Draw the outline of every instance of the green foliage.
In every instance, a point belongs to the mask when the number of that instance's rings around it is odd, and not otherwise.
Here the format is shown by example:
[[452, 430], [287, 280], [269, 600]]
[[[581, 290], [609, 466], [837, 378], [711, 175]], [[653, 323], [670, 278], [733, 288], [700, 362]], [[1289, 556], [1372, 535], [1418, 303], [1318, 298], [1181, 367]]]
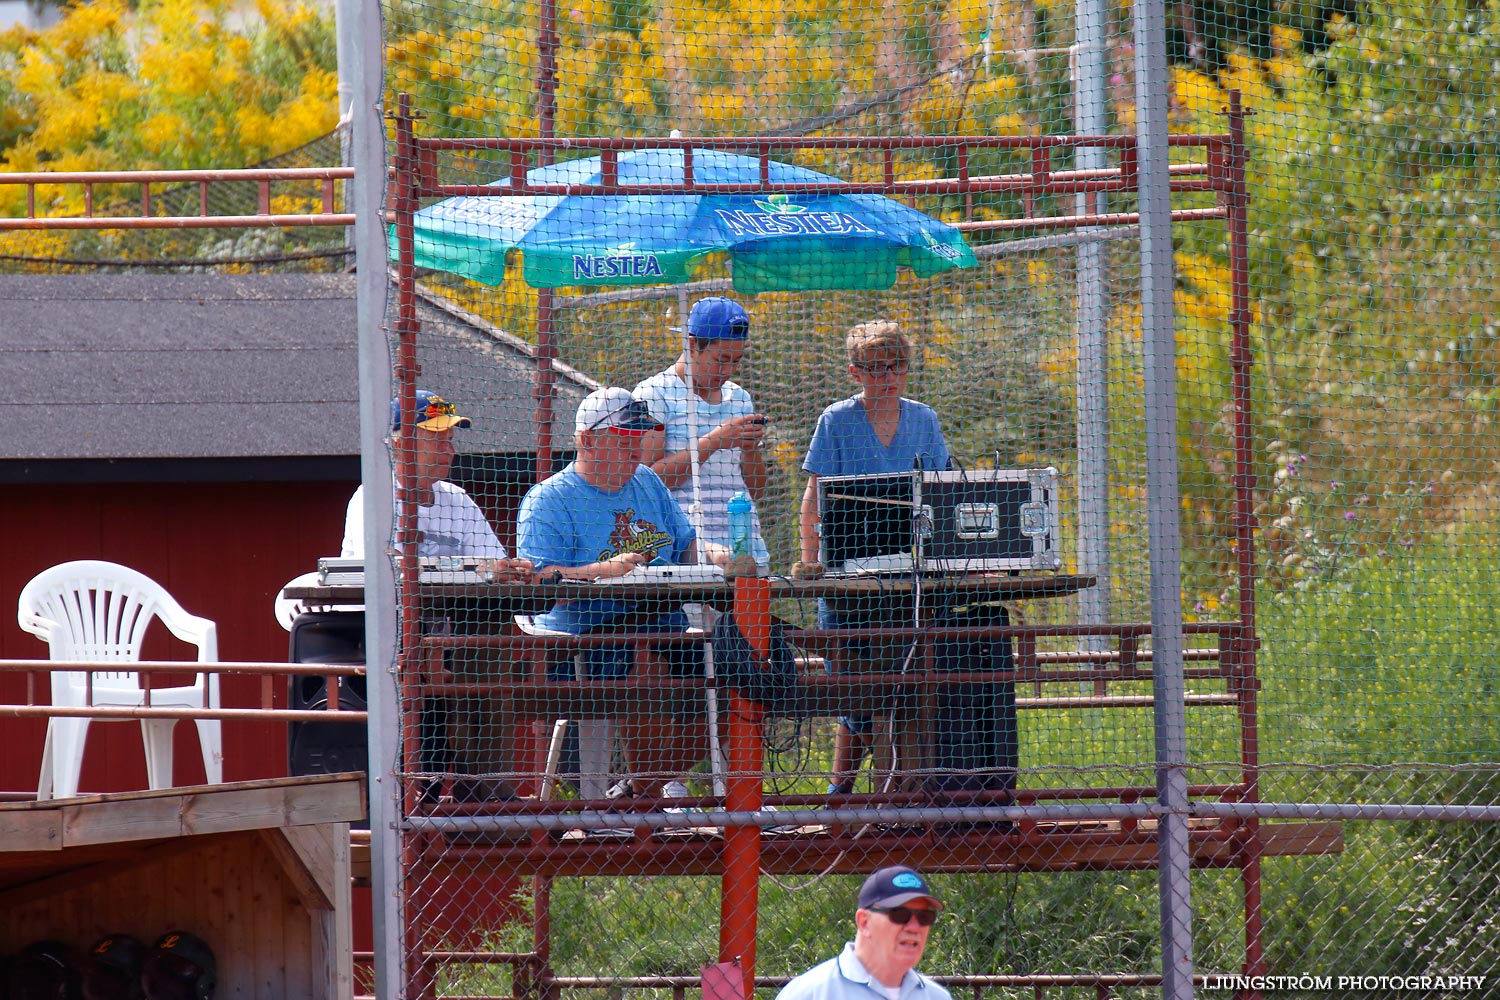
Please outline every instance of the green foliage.
[[[1266, 493], [1260, 511], [1263, 542], [1280, 559], [1312, 546], [1325, 565], [1334, 555], [1324, 543], [1337, 540], [1342, 559], [1380, 552], [1399, 533], [1409, 542], [1459, 523], [1489, 518], [1500, 442], [1493, 425], [1500, 354], [1493, 317], [1495, 256], [1487, 251], [1500, 233], [1500, 137], [1491, 126], [1500, 46], [1493, 6], [1444, 0], [1435, 4], [1407, 2], [1362, 6], [1358, 24], [1336, 16], [1307, 44], [1328, 8], [1305, 4], [1291, 10], [1274, 59], [1258, 66], [1232, 56], [1216, 80], [1184, 69], [1174, 74], [1180, 127], [1220, 131], [1229, 86], [1241, 89], [1254, 116], [1248, 121], [1251, 263], [1257, 470]], [[1224, 419], [1223, 314], [1196, 307], [1184, 294], [1228, 284], [1196, 280], [1193, 270], [1227, 263], [1227, 247], [1218, 229], [1188, 226], [1179, 245], [1179, 353], [1212, 361], [1179, 381], [1184, 493], [1194, 515], [1184, 522], [1190, 592], [1215, 590], [1203, 574], [1231, 581], [1227, 427]], [[1290, 509], [1282, 479], [1293, 457], [1303, 509]], [[1342, 527], [1306, 523], [1311, 511], [1358, 514]], [[1270, 575], [1278, 584], [1290, 582], [1299, 564], [1271, 563]]]
[[[0, 121], [0, 160], [9, 170], [76, 170], [217, 167], [249, 165], [328, 133], [337, 120], [333, 17], [329, 11], [298, 4], [266, 3], [248, 18], [224, 0], [155, 0], [132, 12], [119, 0], [72, 4], [59, 24], [39, 32], [15, 27], [0, 34], [0, 95], [6, 109]], [[70, 189], [52, 199], [55, 211], [81, 210], [81, 193]], [[4, 195], [13, 201], [26, 196], [15, 188]]]
[[1267, 759], [1322, 764], [1349, 762], [1374, 765], [1420, 761], [1448, 764], [1473, 764], [1500, 760], [1500, 734], [1487, 707], [1500, 689], [1500, 664], [1495, 655], [1495, 607], [1500, 605], [1500, 585], [1493, 571], [1498, 553], [1492, 540], [1461, 535], [1453, 540], [1364, 560], [1311, 590], [1266, 594], [1260, 624], [1265, 639], [1260, 667], [1266, 680], [1260, 707]]

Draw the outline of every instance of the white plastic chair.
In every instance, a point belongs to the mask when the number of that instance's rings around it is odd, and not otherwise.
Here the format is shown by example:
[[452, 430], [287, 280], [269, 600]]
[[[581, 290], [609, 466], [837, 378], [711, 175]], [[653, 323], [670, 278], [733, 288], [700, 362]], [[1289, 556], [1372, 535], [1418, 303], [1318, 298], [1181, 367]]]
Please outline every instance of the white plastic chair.
[[[586, 799], [604, 797], [610, 782], [609, 766], [613, 757], [615, 726], [611, 719], [574, 719], [578, 727], [579, 747], [579, 779], [580, 797]], [[554, 722], [543, 780], [544, 787], [555, 781], [566, 728], [570, 720], [560, 718]], [[716, 794], [721, 794], [722, 776], [727, 770], [718, 741], [716, 711], [713, 699], [708, 699], [710, 747]], [[514, 621], [519, 631], [528, 636], [560, 636], [569, 634], [539, 626], [531, 615], [515, 615]], [[690, 616], [690, 626], [685, 632], [707, 639], [708, 633], [701, 625], [703, 618], [701, 612]], [[579, 649], [572, 658], [574, 680], [583, 680], [586, 676], [583, 651]], [[711, 645], [705, 641], [705, 656], [712, 657]]]
[[273, 613], [278, 623], [289, 633], [297, 617], [304, 612], [323, 612], [328, 611], [351, 612], [363, 612], [366, 607], [362, 604], [349, 605], [335, 604], [310, 604], [300, 599], [294, 599], [284, 596], [285, 591], [290, 588], [315, 586], [319, 584], [319, 572], [313, 571], [296, 576], [285, 584], [274, 600]]
[[319, 576], [318, 572], [308, 572], [294, 577], [285, 584], [274, 600], [273, 614], [278, 622], [289, 634], [296, 617], [305, 611], [314, 610], [313, 606], [305, 604], [302, 600], [289, 598], [283, 595], [287, 588], [317, 585]]
[[[23, 588], [18, 601], [18, 620], [21, 628], [47, 642], [51, 661], [139, 662], [142, 641], [152, 618], [158, 618], [175, 637], [198, 648], [197, 663], [210, 663], [218, 660], [216, 623], [187, 613], [159, 584], [135, 570], [111, 562], [88, 560], [62, 563], [38, 574]], [[53, 717], [48, 722], [37, 799], [76, 796], [90, 717]], [[139, 686], [139, 673], [123, 670], [52, 672], [52, 705], [143, 707], [147, 692]], [[172, 787], [172, 719], [141, 719], [141, 727], [150, 789]], [[150, 689], [152, 707], [218, 708], [220, 703], [218, 674], [201, 672], [190, 686]], [[222, 738], [218, 719], [195, 719], [208, 783], [222, 782]], [[87, 697], [92, 676], [92, 701]]]

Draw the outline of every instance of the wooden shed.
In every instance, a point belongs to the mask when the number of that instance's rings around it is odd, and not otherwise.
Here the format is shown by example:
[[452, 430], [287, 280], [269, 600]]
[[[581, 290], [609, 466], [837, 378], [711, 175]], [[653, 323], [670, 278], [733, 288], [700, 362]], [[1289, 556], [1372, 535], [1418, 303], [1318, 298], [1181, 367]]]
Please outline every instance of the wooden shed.
[[216, 957], [219, 1000], [347, 1000], [353, 996], [349, 823], [365, 816], [366, 784], [360, 774], [347, 774], [104, 795], [40, 802], [0, 804], [0, 954], [13, 954], [35, 940], [57, 940], [83, 954], [104, 934], [126, 933], [149, 945], [165, 932], [184, 929], [208, 942]]
[[[216, 620], [223, 660], [278, 661], [287, 657], [287, 636], [272, 617], [273, 600], [285, 582], [338, 551], [347, 500], [360, 480], [354, 275], [92, 274], [0, 277], [0, 310], [7, 340], [0, 375], [7, 392], [0, 399], [0, 609], [14, 609], [20, 589], [37, 571], [66, 560], [97, 557], [130, 565], [162, 583], [190, 612]], [[515, 505], [533, 479], [531, 421], [515, 418], [531, 406], [534, 358], [524, 342], [428, 296], [418, 308], [424, 331], [423, 382], [460, 404], [476, 425], [458, 436], [461, 454], [453, 475], [486, 509], [503, 540], [513, 540]], [[147, 786], [136, 726], [92, 726], [80, 788], [90, 791], [131, 790]], [[233, 723], [224, 727], [225, 779], [244, 780], [284, 775], [287, 733], [280, 724]], [[0, 791], [35, 791], [45, 724], [33, 718], [0, 721]], [[574, 410], [591, 383], [566, 369], [559, 379], [558, 431], [570, 430]], [[178, 784], [204, 779], [191, 725], [177, 727]], [[45, 658], [46, 647], [14, 626], [0, 629], [0, 658]], [[222, 690], [226, 708], [259, 704], [257, 679], [228, 677]], [[168, 659], [184, 655], [165, 634], [148, 637], [146, 657]], [[25, 701], [25, 677], [0, 676], [0, 700]]]

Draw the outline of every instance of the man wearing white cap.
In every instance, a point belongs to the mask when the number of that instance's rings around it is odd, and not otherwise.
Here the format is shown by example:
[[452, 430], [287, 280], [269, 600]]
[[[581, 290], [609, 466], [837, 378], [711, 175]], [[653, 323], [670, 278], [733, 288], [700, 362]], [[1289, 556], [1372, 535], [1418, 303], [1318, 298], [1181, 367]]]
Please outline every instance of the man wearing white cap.
[[779, 1000], [952, 1000], [947, 989], [914, 969], [925, 951], [930, 931], [943, 905], [922, 875], [908, 866], [884, 867], [868, 877], [860, 890], [855, 918], [856, 940], [847, 943], [842, 953], [790, 981], [777, 996]]
[[[565, 468], [531, 489], [521, 503], [517, 523], [518, 554], [534, 563], [540, 580], [592, 580], [614, 578], [651, 563], [695, 563], [695, 534], [691, 524], [657, 474], [641, 463], [644, 435], [662, 429], [645, 405], [620, 386], [595, 390], [580, 405], [576, 416], [577, 458]], [[639, 717], [619, 722], [636, 792], [645, 792], [652, 781], [668, 780], [688, 769], [704, 755], [701, 722]], [[582, 635], [600, 627], [617, 626], [636, 609], [633, 604], [605, 598], [560, 602], [536, 621], [546, 629]], [[695, 644], [662, 644], [643, 655], [643, 671], [649, 676], [689, 676], [702, 670], [701, 647]], [[589, 679], [621, 678], [632, 673], [635, 651], [624, 645], [588, 648], [583, 656]], [[684, 632], [688, 623], [679, 607], [641, 623], [627, 622], [628, 631]]]

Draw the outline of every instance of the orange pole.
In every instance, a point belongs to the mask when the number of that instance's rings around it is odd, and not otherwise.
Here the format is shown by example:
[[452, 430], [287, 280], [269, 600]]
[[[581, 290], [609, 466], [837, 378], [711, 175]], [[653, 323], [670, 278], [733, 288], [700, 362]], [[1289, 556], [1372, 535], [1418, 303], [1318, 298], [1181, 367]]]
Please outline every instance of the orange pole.
[[[739, 961], [744, 977], [744, 997], [753, 997], [758, 911], [758, 889], [761, 831], [757, 826], [732, 826], [726, 829], [721, 895], [720, 962]], [[731, 811], [758, 811], [762, 805], [762, 729], [763, 707], [730, 691], [725, 729], [729, 770], [726, 783], [726, 808]], [[735, 578], [734, 616], [737, 624], [759, 656], [768, 658], [770, 646], [770, 581], [745, 575]]]

